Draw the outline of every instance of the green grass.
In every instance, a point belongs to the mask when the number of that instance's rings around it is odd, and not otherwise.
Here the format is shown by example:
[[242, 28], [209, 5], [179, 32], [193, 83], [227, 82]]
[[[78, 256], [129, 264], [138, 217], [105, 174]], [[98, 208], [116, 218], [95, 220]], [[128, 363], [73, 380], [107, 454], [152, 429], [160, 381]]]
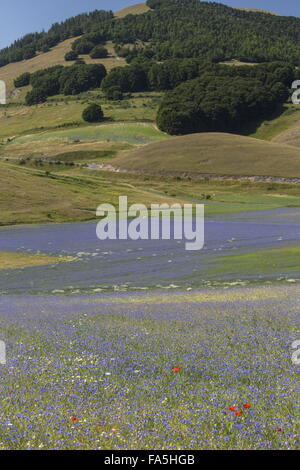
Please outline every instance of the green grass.
[[105, 100], [101, 92], [95, 90], [84, 94], [80, 97], [57, 97], [53, 98], [48, 102], [40, 105], [29, 107], [23, 105], [5, 106], [0, 106], [0, 137], [4, 142], [9, 138], [48, 130], [67, 127], [68, 128], [84, 127], [88, 125], [82, 119], [82, 113], [86, 106], [91, 102], [95, 102], [101, 105], [106, 119], [120, 122], [136, 122], [145, 121], [154, 122], [159, 104], [162, 95], [157, 93], [137, 94], [133, 94], [131, 98], [118, 102], [109, 101]]
[[250, 135], [251, 136], [259, 139], [271, 141], [277, 137], [282, 133], [286, 131], [291, 128], [300, 121], [300, 110], [299, 106], [291, 105], [285, 105], [283, 113], [279, 116], [272, 120], [266, 120], [257, 128], [255, 132]]
[[[26, 223], [80, 221], [96, 219], [96, 209], [100, 203], [111, 203], [117, 206], [119, 195], [127, 195], [130, 203], [142, 203], [148, 206], [152, 203], [177, 203], [194, 202], [205, 203], [206, 216], [218, 214], [264, 210], [288, 207], [300, 207], [300, 191], [297, 185], [272, 185], [260, 183], [216, 182], [205, 182], [182, 180], [172, 177], [146, 177], [127, 174], [88, 170], [78, 167], [57, 166], [44, 163], [40, 166], [34, 168], [10, 162], [0, 162], [0, 183], [1, 187], [0, 200], [1, 225]], [[27, 165], [34, 165], [31, 161]]]
[[277, 272], [280, 274], [291, 274], [294, 272], [299, 272], [300, 249], [300, 245], [295, 245], [291, 246], [286, 246], [274, 249], [256, 250], [252, 251], [249, 253], [241, 253], [234, 255], [230, 255], [216, 258], [211, 263], [210, 271], [216, 274], [224, 274], [228, 275], [233, 274], [241, 275], [248, 274], [267, 274]]
[[94, 125], [73, 129], [60, 130], [18, 137], [14, 139], [14, 143], [42, 142], [46, 140], [55, 139], [74, 141], [83, 141], [87, 140], [91, 141], [95, 140], [100, 141], [126, 142], [130, 144], [145, 144], [168, 138], [168, 136], [155, 128], [152, 124], [140, 123], [127, 123], [118, 123]]
[[26, 267], [46, 265], [53, 264], [61, 262], [66, 262], [74, 260], [72, 257], [58, 257], [45, 255], [31, 254], [18, 253], [10, 252], [0, 252], [0, 270], [18, 269]]

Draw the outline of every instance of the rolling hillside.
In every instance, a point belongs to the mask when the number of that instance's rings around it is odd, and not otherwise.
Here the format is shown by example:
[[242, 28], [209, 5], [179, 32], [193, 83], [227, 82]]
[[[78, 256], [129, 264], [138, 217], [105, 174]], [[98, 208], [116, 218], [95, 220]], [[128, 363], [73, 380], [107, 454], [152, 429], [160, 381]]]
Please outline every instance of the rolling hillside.
[[[24, 95], [28, 91], [28, 87], [20, 89], [15, 89], [13, 82], [18, 76], [26, 72], [32, 73], [39, 70], [58, 65], [68, 66], [72, 65], [75, 61], [66, 62], [64, 58], [65, 54], [71, 50], [71, 44], [79, 37], [75, 37], [62, 42], [46, 53], [40, 54], [30, 59], [20, 62], [12, 63], [0, 68], [0, 79], [5, 81], [6, 83], [8, 94], [8, 101], [13, 101], [16, 99], [20, 100], [20, 95]], [[89, 55], [80, 55], [86, 62], [91, 64], [100, 63], [104, 64], [107, 70], [117, 66], [127, 65], [125, 59], [116, 56], [112, 43], [108, 42], [105, 47], [109, 50], [109, 57], [104, 59], [91, 59]]]
[[[32, 73], [38, 70], [58, 65], [71, 66], [75, 61], [66, 62], [64, 58], [65, 54], [71, 50], [72, 43], [81, 36], [77, 36], [66, 40], [53, 47], [49, 52], [41, 53], [30, 59], [12, 63], [0, 68], [0, 79], [6, 82], [8, 97], [8, 101], [18, 101], [28, 90], [28, 88], [22, 89], [15, 89], [13, 82], [15, 78], [26, 72]], [[89, 55], [80, 55], [79, 57], [84, 59], [86, 63], [103, 63], [108, 71], [109, 70], [117, 66], [127, 65], [125, 59], [116, 55], [112, 42], [108, 41], [105, 46], [108, 49], [109, 57], [104, 59], [91, 59]], [[123, 18], [130, 14], [138, 15], [150, 10], [145, 3], [139, 3], [139, 4], [128, 7], [115, 13], [115, 18]]]
[[257, 139], [230, 134], [220, 133], [202, 133], [176, 137], [140, 148], [124, 154], [113, 161], [114, 167], [130, 171], [141, 171], [147, 173], [171, 173], [176, 172], [181, 173], [244, 176], [268, 176], [290, 178], [296, 177], [300, 179], [300, 150], [290, 146], [261, 141]]
[[[13, 105], [0, 108], [0, 158], [15, 160], [47, 158], [64, 154], [73, 155], [73, 161], [79, 161], [74, 154], [78, 151], [81, 156], [84, 151], [88, 155], [99, 152], [113, 152], [116, 156], [113, 161], [114, 166], [122, 169], [148, 173], [155, 172], [247, 176], [268, 176], [288, 178], [300, 177], [300, 121], [298, 108], [287, 105], [284, 113], [270, 121], [263, 122], [253, 134], [254, 138], [222, 133], [195, 134], [172, 138], [156, 129], [154, 121], [163, 92], [152, 91], [131, 93], [122, 101], [107, 101], [100, 89], [89, 91], [81, 97], [63, 97], [59, 95], [52, 97], [45, 103], [29, 107], [20, 104], [29, 87], [14, 89], [13, 80], [24, 72], [31, 72], [56, 65], [70, 66], [73, 62], [66, 62], [63, 57], [71, 48], [74, 37], [60, 43], [49, 51], [27, 60], [12, 63], [0, 68], [0, 79], [7, 81], [9, 100], [18, 102]], [[82, 111], [91, 100], [101, 104], [107, 122], [97, 125], [87, 126], [82, 119]], [[106, 45], [110, 55], [107, 59], [92, 59], [87, 55], [81, 55], [87, 63], [103, 63], [107, 69], [126, 64], [125, 59], [117, 56], [110, 40]], [[150, 10], [146, 3], [139, 3], [115, 13], [118, 22], [128, 15], [138, 15]], [[3, 187], [14, 179], [21, 180], [25, 175], [19, 171], [14, 171], [13, 179], [6, 173], [7, 165], [1, 183]], [[31, 193], [30, 204], [35, 200], [41, 200], [37, 192]], [[231, 10], [221, 5], [219, 10], [231, 16]], [[83, 218], [90, 214], [89, 210], [82, 216], [82, 211], [77, 217]], [[49, 186], [54, 185], [54, 180], [49, 179]], [[70, 212], [72, 219], [76, 218], [77, 214]], [[237, 65], [242, 62], [228, 62]], [[87, 188], [86, 198], [90, 199]], [[47, 200], [51, 201], [51, 194]]]

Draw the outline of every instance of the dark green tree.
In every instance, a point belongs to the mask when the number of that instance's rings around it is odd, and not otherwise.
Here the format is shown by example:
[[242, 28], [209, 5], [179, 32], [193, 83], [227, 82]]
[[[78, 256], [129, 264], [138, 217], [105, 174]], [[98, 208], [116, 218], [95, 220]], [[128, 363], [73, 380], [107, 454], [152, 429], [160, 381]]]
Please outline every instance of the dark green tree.
[[99, 46], [95, 46], [91, 51], [90, 53], [90, 57], [94, 59], [105, 58], [109, 57], [108, 56], [108, 50], [104, 47], [100, 45]]
[[106, 89], [105, 91], [105, 95], [107, 99], [114, 101], [118, 101], [123, 99], [123, 94], [121, 88], [118, 86], [113, 86], [111, 87]]
[[24, 73], [18, 77], [14, 80], [14, 86], [17, 88], [26, 86], [30, 84], [30, 73]]
[[104, 117], [104, 115], [101, 106], [100, 106], [96, 104], [91, 104], [85, 109], [84, 110], [82, 116], [83, 120], [90, 123], [94, 123], [103, 121]]
[[75, 41], [74, 42], [72, 45], [72, 49], [77, 55], [84, 54], [89, 54], [94, 47], [94, 44], [90, 41], [87, 40], [83, 37]]
[[47, 100], [47, 96], [43, 89], [35, 88], [34, 89], [28, 92], [25, 98], [25, 103], [29, 106], [30, 106], [45, 102]]
[[73, 51], [70, 51], [66, 53], [64, 59], [65, 57], [65, 61], [74, 61], [78, 59], [78, 55], [77, 52]]

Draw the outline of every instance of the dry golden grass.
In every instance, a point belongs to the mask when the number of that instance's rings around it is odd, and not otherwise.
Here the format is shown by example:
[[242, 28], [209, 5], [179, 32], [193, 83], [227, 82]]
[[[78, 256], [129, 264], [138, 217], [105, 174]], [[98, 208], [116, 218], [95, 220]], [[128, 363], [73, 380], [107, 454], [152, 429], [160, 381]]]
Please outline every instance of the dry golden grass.
[[202, 133], [171, 138], [139, 148], [114, 159], [114, 166], [129, 170], [150, 172], [186, 172], [198, 174], [204, 174], [253, 176], [296, 177], [300, 178], [300, 150], [291, 146], [280, 144], [276, 144], [248, 137], [223, 133]]
[[135, 175], [127, 182], [113, 173], [83, 170], [76, 168], [46, 175], [45, 169], [41, 170], [29, 168], [6, 162], [0, 162], [0, 185], [1, 189], [0, 196], [0, 225], [27, 223], [84, 221], [96, 219], [96, 209], [100, 203], [109, 202], [117, 206], [119, 196], [127, 194], [130, 205], [138, 201], [146, 205], [150, 203], [172, 203], [174, 198], [164, 193], [153, 193], [150, 182], [147, 189], [143, 181], [140, 185], [134, 185], [137, 181]]
[[251, 8], [236, 8], [236, 9], [249, 12], [260, 13], [268, 14], [276, 16], [280, 16], [278, 14], [267, 10]]
[[[38, 70], [58, 65], [70, 66], [75, 62], [67, 62], [63, 59], [66, 53], [71, 50], [71, 44], [78, 38], [71, 38], [64, 41], [56, 46], [50, 51], [46, 53], [42, 53], [31, 59], [24, 61], [9, 64], [0, 68], [0, 80], [5, 81], [7, 87], [8, 97], [8, 101], [20, 101], [28, 91], [29, 87], [16, 90], [13, 83], [14, 79], [20, 75], [26, 72], [32, 73]], [[112, 43], [110, 41], [105, 45], [109, 52], [109, 57], [105, 59], [92, 59], [87, 55], [80, 55], [87, 63], [102, 63], [109, 70], [114, 67], [119, 66], [126, 65], [125, 59], [116, 56]]]
[[71, 38], [59, 44], [50, 51], [46, 53], [42, 53], [31, 59], [9, 64], [4, 67], [0, 67], [0, 79], [6, 82], [8, 92], [14, 89], [13, 82], [15, 78], [23, 73], [27, 72], [32, 73], [38, 70], [57, 65], [67, 65], [64, 59], [64, 55], [71, 49], [71, 44], [77, 38]]
[[118, 18], [122, 18], [130, 14], [131, 14], [135, 15], [144, 13], [150, 10], [150, 8], [145, 4], [147, 3], [138, 3], [138, 4], [125, 8], [115, 13], [115, 16]]
[[300, 147], [300, 122], [299, 118], [298, 113], [294, 113], [295, 117], [294, 121], [293, 119], [293, 115], [290, 116], [290, 126], [285, 129], [273, 138], [272, 140], [274, 143], [283, 144], [289, 145], [297, 147]]
[[231, 60], [222, 62], [219, 63], [226, 65], [237, 66], [254, 66], [259, 64], [257, 63], [244, 62], [234, 59]]
[[79, 152], [81, 153], [85, 151], [91, 152], [92, 151], [113, 151], [117, 152], [130, 149], [132, 146], [125, 143], [101, 141], [90, 141], [71, 142], [66, 139], [64, 140], [58, 138], [54, 139], [41, 140], [37, 148], [36, 142], [13, 143], [13, 142], [6, 146], [0, 146], [0, 157], [12, 159], [35, 158], [52, 158], [64, 153], [75, 152]]

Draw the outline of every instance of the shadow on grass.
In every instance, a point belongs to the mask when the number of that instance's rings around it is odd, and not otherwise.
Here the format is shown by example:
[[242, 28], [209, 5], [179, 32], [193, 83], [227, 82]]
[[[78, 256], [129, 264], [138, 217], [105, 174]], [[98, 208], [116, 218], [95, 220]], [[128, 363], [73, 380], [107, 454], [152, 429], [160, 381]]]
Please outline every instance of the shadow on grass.
[[246, 123], [238, 132], [239, 135], [248, 136], [254, 134], [262, 124], [266, 121], [270, 121], [274, 120], [282, 115], [286, 110], [286, 108], [284, 104], [280, 104], [273, 113], [264, 116], [256, 120], [253, 120]]

